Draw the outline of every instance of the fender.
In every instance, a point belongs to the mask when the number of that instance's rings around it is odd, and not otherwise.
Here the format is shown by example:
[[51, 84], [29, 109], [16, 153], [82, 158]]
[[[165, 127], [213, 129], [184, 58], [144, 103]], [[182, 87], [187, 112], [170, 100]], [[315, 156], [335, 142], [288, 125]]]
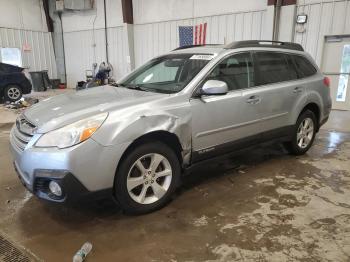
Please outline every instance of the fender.
[[[148, 110], [142, 113], [123, 112], [119, 111], [115, 113], [110, 114], [106, 122], [99, 131], [94, 134], [93, 139], [104, 146], [109, 146], [128, 143], [129, 145], [134, 141], [144, 135], [157, 131], [165, 131], [176, 135], [181, 145], [183, 151], [182, 153], [184, 162], [189, 161], [192, 143], [191, 124], [192, 120], [189, 103], [187, 106], [176, 107], [172, 109], [158, 111]], [[117, 118], [116, 114], [124, 116], [121, 118]], [[117, 122], [113, 119], [118, 119]]]

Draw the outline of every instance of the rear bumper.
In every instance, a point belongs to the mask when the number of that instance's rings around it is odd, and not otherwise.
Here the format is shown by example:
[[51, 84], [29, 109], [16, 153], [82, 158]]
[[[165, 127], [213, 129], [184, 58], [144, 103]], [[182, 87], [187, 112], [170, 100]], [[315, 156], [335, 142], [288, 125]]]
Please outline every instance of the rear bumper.
[[30, 81], [25, 77], [23, 78], [26, 78], [22, 80], [24, 81], [21, 81], [20, 85], [22, 89], [22, 93], [24, 94], [28, 94], [31, 93], [32, 89], [32, 86]]

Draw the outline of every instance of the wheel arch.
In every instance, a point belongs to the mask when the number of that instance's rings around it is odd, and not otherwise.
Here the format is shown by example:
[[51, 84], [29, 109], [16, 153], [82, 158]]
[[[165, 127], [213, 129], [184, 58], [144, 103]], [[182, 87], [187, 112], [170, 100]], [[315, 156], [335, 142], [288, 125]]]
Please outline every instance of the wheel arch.
[[6, 83], [2, 85], [1, 86], [1, 92], [4, 94], [6, 88], [10, 86], [16, 86], [20, 88], [23, 93], [23, 86], [19, 83], [7, 82], [9, 83]]
[[319, 126], [320, 122], [321, 113], [319, 105], [315, 104], [317, 103], [311, 102], [307, 104], [306, 104], [299, 114], [298, 117], [307, 110], [309, 110], [313, 112], [315, 114], [317, 122], [317, 131], [319, 130]]
[[139, 137], [132, 142], [126, 149], [122, 155], [119, 161], [117, 166], [116, 173], [118, 172], [120, 165], [127, 155], [134, 149], [138, 146], [145, 143], [154, 141], [158, 141], [163, 143], [171, 148], [175, 153], [179, 160], [181, 166], [183, 164], [183, 160], [182, 153], [183, 149], [181, 145], [180, 141], [177, 135], [173, 133], [166, 131], [160, 130], [158, 131], [153, 131], [145, 134]]

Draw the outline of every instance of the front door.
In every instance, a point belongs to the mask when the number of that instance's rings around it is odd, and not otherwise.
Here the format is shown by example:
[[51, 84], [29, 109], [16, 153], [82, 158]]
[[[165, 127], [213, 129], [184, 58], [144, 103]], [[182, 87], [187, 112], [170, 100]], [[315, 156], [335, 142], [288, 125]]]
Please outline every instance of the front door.
[[330, 78], [331, 86], [330, 84], [333, 109], [346, 110], [350, 110], [350, 89], [349, 85], [350, 71], [350, 37], [327, 37], [325, 42], [323, 58], [322, 69], [325, 75]]
[[213, 79], [223, 81], [228, 85], [229, 91], [226, 95], [210, 96], [203, 96], [200, 98], [192, 98], [190, 101], [192, 113], [192, 129], [193, 161], [209, 157], [217, 153], [224, 153], [232, 149], [232, 142], [240, 141], [243, 138], [250, 137], [260, 133], [261, 130], [257, 127], [256, 123], [261, 115], [257, 105], [262, 102], [258, 95], [253, 93], [247, 98], [245, 89], [246, 90], [255, 86], [254, 79], [254, 69], [251, 54], [248, 52], [235, 54], [224, 59], [217, 65], [203, 82]]

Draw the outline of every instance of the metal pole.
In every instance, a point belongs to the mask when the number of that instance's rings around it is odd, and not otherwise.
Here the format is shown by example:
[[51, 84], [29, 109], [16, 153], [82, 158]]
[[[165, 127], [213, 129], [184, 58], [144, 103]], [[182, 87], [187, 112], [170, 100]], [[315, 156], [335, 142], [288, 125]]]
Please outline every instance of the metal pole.
[[64, 71], [65, 80], [65, 84], [67, 84], [67, 77], [66, 66], [65, 55], [65, 51], [64, 34], [63, 26], [62, 17], [62, 12], [58, 12], [59, 20], [60, 18], [62, 37], [62, 43], [63, 55]]
[[107, 65], [109, 64], [109, 60], [108, 47], [108, 39], [107, 24], [107, 20], [106, 5], [106, 0], [104, 0], [104, 10], [105, 26], [105, 36], [106, 52], [106, 59]]
[[275, 6], [274, 15], [274, 19], [273, 36], [273, 40], [276, 41], [278, 40], [279, 32], [280, 14], [282, 2], [282, 0], [277, 0]]

